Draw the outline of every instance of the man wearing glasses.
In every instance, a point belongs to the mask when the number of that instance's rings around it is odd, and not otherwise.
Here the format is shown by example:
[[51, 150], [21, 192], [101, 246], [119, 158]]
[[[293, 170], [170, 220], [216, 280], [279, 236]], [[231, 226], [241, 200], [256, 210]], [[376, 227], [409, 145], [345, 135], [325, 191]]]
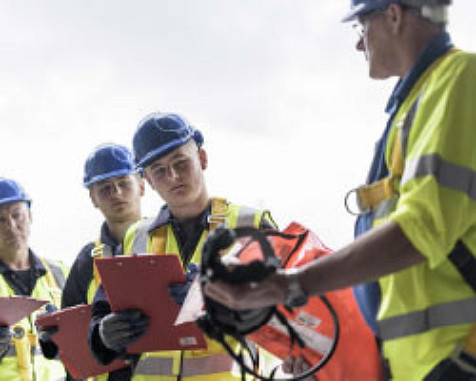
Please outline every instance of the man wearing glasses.
[[365, 54], [371, 78], [382, 79], [397, 76], [399, 80], [388, 102], [389, 121], [378, 144], [366, 185], [355, 190], [358, 202], [356, 232], [359, 237], [351, 244], [300, 269], [297, 274], [280, 273], [262, 282], [259, 287], [235, 287], [217, 282], [208, 286], [205, 293], [234, 309], [248, 309], [283, 303], [289, 292], [299, 286], [304, 295], [318, 294], [353, 285], [363, 314], [382, 344], [382, 353], [388, 364], [389, 378], [396, 380], [476, 380], [476, 184], [476, 115], [474, 92], [476, 88], [476, 55], [455, 49], [445, 28], [450, 0], [351, 0], [351, 12], [342, 21], [356, 21], [360, 33], [356, 48]]

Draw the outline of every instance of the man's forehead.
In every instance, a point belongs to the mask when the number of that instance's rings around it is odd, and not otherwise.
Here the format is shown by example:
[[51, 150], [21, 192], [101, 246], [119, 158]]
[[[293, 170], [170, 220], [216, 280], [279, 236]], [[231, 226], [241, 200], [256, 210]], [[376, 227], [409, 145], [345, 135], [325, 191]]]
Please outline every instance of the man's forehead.
[[133, 177], [133, 174], [125, 174], [127, 175], [116, 176], [108, 178], [98, 182], [91, 185], [91, 187], [97, 186], [101, 186], [114, 183], [118, 181], [125, 180], [129, 179]]
[[190, 141], [176, 148], [170, 152], [152, 162], [149, 167], [154, 167], [156, 166], [165, 164], [170, 161], [178, 158], [190, 156], [192, 152], [194, 152], [193, 148], [196, 144], [192, 141]]
[[0, 205], [0, 213], [7, 213], [13, 211], [28, 209], [27, 203], [23, 201], [17, 201], [15, 202], [9, 203]]

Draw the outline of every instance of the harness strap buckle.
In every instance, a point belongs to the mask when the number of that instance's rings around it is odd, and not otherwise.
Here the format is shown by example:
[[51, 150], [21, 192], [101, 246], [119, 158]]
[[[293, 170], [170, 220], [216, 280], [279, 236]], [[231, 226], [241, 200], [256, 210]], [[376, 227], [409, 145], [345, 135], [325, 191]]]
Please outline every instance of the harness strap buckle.
[[92, 258], [101, 257], [103, 252], [104, 246], [104, 244], [100, 243], [101, 244], [96, 244], [91, 250], [91, 256]]
[[216, 215], [210, 214], [207, 219], [207, 222], [210, 224], [220, 225], [222, 224], [226, 226], [228, 225], [228, 218], [225, 216], [220, 215]]
[[12, 329], [12, 336], [16, 339], [21, 339], [26, 335], [25, 330], [23, 327], [19, 326], [14, 326]]

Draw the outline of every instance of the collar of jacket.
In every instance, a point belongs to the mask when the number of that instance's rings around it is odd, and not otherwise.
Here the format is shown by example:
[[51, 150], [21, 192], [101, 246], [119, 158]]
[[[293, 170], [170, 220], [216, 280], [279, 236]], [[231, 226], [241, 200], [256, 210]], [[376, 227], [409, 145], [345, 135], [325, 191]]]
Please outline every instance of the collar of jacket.
[[[149, 232], [167, 224], [171, 223], [176, 225], [177, 222], [171, 213], [167, 205], [163, 205], [158, 215], [149, 227]], [[207, 208], [202, 213], [199, 218], [200, 222], [198, 226], [207, 230], [208, 226], [208, 217], [211, 213], [211, 209], [210, 203]]]
[[117, 248], [120, 244], [113, 238], [107, 225], [105, 221], [104, 221], [101, 227], [100, 235], [100, 239], [101, 243], [103, 243], [113, 248]]
[[446, 31], [442, 31], [435, 36], [434, 38], [420, 54], [415, 64], [406, 76], [398, 81], [390, 97], [385, 110], [388, 113], [393, 115], [398, 109], [416, 82], [427, 68], [434, 62], [452, 48], [453, 44], [449, 35]]

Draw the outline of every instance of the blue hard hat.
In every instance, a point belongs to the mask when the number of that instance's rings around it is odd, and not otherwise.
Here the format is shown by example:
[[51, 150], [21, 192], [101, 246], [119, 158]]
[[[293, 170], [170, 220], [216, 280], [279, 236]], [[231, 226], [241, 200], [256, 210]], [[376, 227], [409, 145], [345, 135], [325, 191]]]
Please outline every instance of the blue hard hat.
[[13, 180], [4, 178], [0, 178], [0, 205], [16, 202], [21, 202], [19, 201], [26, 202], [30, 207], [31, 200], [20, 184]]
[[148, 115], [140, 122], [133, 138], [134, 157], [136, 167], [143, 169], [157, 159], [186, 143], [193, 138], [199, 147], [203, 144], [203, 138], [202, 134], [177, 114], [156, 112]]
[[93, 184], [109, 178], [127, 175], [136, 172], [134, 166], [132, 153], [125, 147], [121, 145], [110, 143], [98, 145], [85, 161], [83, 182], [84, 186], [88, 188]]
[[384, 9], [388, 7], [392, 3], [400, 3], [400, 0], [351, 0], [351, 9], [349, 13], [342, 19], [342, 22], [346, 22], [351, 21], [362, 15], [375, 11]]

